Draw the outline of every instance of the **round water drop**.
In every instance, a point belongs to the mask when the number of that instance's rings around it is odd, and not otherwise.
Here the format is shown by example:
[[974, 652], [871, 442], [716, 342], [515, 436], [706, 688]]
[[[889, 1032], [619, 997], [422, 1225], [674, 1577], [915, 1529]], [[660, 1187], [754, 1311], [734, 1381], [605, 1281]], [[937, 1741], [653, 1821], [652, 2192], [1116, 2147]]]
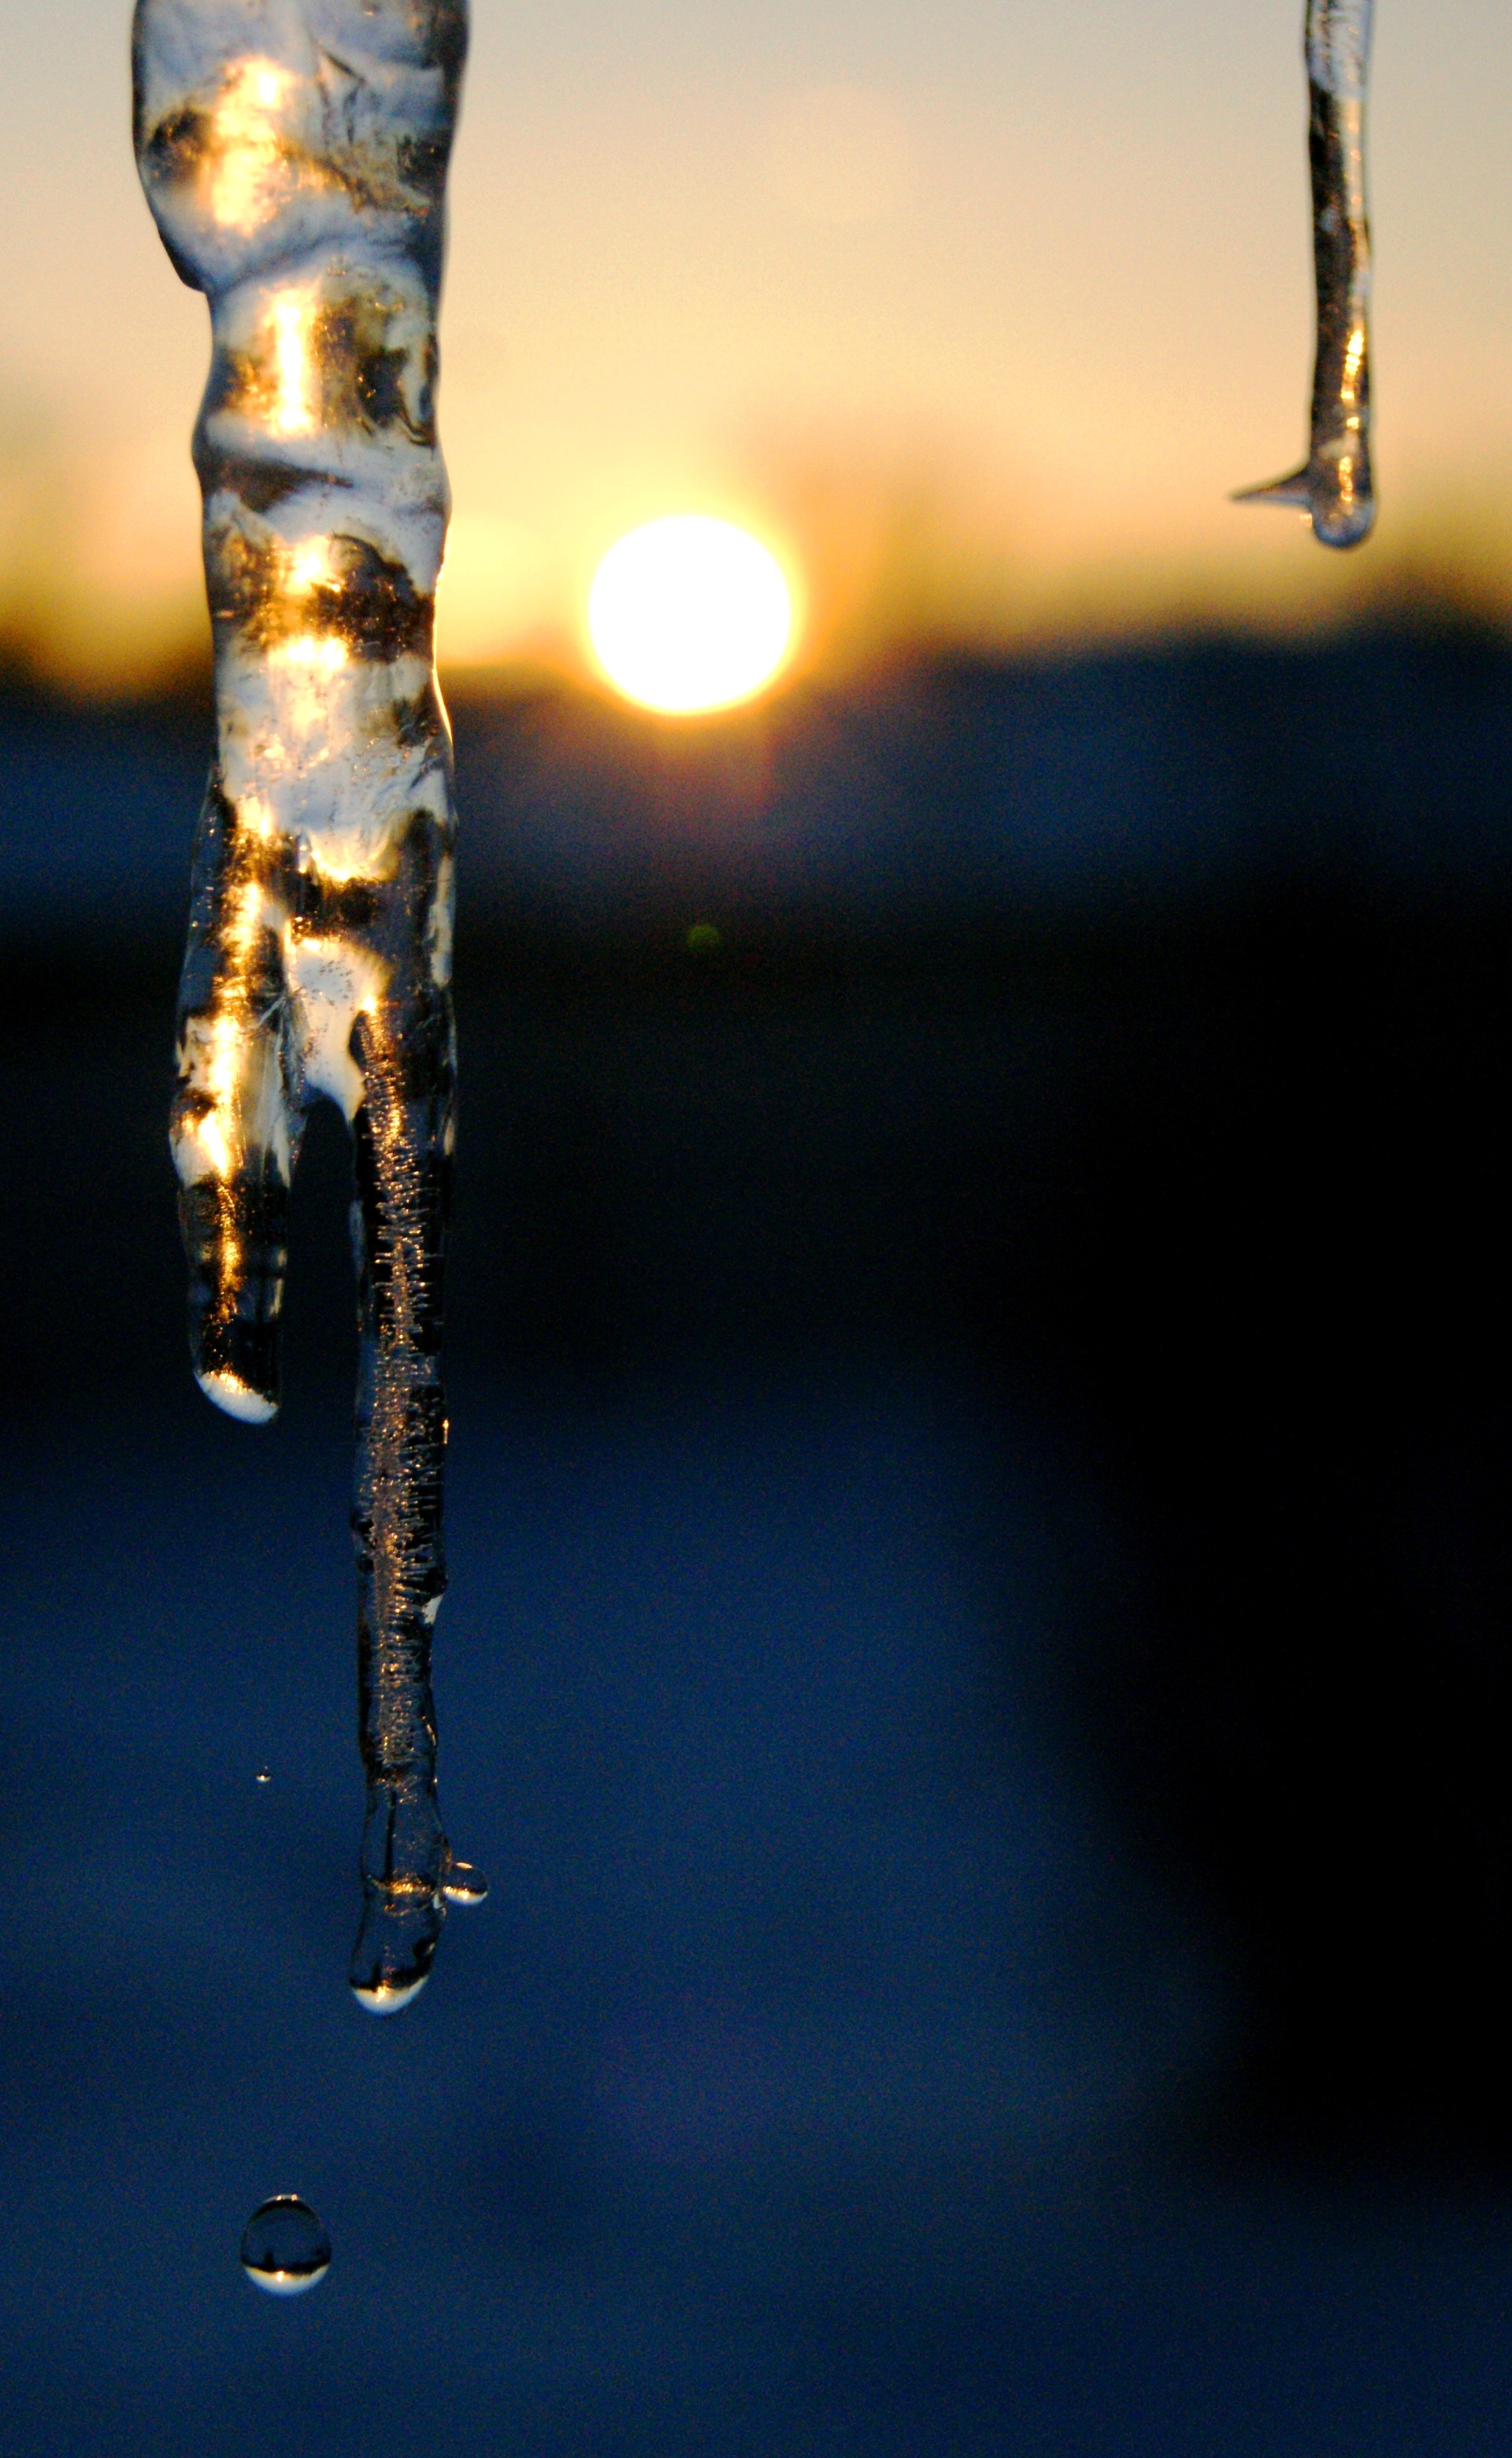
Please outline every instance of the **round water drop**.
[[280, 2195], [261, 2202], [248, 2221], [241, 2239], [240, 2259], [244, 2271], [255, 2285], [271, 2294], [289, 2297], [304, 2293], [323, 2278], [332, 2260], [332, 2245], [326, 2230], [309, 2206], [296, 2195]]
[[444, 1884], [443, 1891], [448, 1904], [470, 1906], [481, 1905], [487, 1897], [487, 1882], [483, 1872], [472, 1864], [460, 1861], [453, 1861]]
[[271, 1771], [265, 1764], [258, 1772], [256, 1778], [257, 1785], [265, 1786], [271, 1783]]

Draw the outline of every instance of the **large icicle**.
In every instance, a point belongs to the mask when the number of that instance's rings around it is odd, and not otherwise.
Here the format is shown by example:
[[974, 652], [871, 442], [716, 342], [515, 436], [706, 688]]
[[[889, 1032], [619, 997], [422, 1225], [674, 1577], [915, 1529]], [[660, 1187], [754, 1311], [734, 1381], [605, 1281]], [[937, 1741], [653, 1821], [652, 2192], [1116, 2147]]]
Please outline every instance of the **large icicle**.
[[445, 186], [466, 49], [466, 0], [137, 0], [134, 42], [135, 152], [146, 195], [176, 269], [210, 301], [214, 360], [195, 435], [216, 668], [217, 746], [197, 843], [179, 1014], [179, 1088], [171, 1123], [190, 1284], [193, 1367], [204, 1391], [234, 1416], [259, 1423], [276, 1412], [289, 1184], [307, 1103], [323, 1094], [340, 1103], [355, 1136], [361, 1347], [353, 1525], [358, 1554], [361, 1737], [368, 1791], [362, 1857], [364, 1906], [351, 1986], [374, 2011], [403, 2005], [428, 1974], [452, 1863], [436, 1805], [430, 1635], [443, 1592], [442, 1279], [453, 1124], [454, 1036], [449, 985], [454, 819], [449, 735], [431, 659], [433, 601], [449, 508], [434, 405]]
[[1309, 514], [1319, 541], [1336, 549], [1359, 544], [1368, 534], [1376, 516], [1370, 453], [1369, 311], [1371, 265], [1365, 175], [1365, 125], [1372, 0], [1308, 0], [1304, 41], [1310, 90], [1310, 155], [1316, 300], [1316, 340], [1309, 460], [1292, 475], [1236, 495], [1239, 502], [1267, 502], [1298, 508]]

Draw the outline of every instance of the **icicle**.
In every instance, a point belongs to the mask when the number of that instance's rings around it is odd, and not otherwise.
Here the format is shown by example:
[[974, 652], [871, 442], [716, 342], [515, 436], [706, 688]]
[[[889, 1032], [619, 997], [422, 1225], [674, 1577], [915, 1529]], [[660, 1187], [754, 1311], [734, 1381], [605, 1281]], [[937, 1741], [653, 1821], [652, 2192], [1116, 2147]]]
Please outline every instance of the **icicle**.
[[307, 1104], [321, 1094], [339, 1102], [355, 1136], [361, 1344], [353, 1521], [359, 1570], [361, 1739], [368, 1789], [362, 1864], [365, 1909], [349, 1976], [362, 2002], [382, 2012], [404, 2003], [429, 1973], [452, 1864], [437, 1807], [429, 1648], [445, 1583], [441, 1529], [445, 1407], [441, 1379], [442, 1277], [453, 1126], [451, 750], [432, 660], [433, 600], [449, 506], [433, 409], [445, 180], [466, 41], [465, 0], [138, 0], [134, 32], [135, 134], [140, 178], [175, 268], [211, 303], [213, 364], [195, 435], [216, 668], [217, 748], [197, 844], [172, 1135], [190, 1269], [191, 1354], [201, 1388], [233, 1416], [259, 1423], [276, 1412], [289, 1186]]
[[1232, 500], [1294, 506], [1309, 514], [1318, 540], [1334, 548], [1357, 545], [1368, 535], [1375, 516], [1369, 441], [1370, 399], [1368, 317], [1371, 273], [1364, 150], [1371, 0], [1308, 0], [1305, 43], [1310, 90], [1310, 151], [1316, 298], [1316, 342], [1309, 460], [1293, 475], [1240, 493]]

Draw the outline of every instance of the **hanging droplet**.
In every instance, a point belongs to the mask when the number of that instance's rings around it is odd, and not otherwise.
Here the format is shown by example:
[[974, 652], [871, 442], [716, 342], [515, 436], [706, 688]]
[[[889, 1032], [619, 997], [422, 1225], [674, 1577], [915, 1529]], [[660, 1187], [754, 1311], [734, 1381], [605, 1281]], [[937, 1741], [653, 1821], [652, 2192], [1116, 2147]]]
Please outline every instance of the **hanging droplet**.
[[255, 1780], [259, 1786], [268, 1786], [272, 1781], [270, 1769], [264, 1765], [259, 1769]]
[[466, 1862], [454, 1861], [451, 1864], [443, 1891], [448, 1904], [475, 1907], [486, 1901], [488, 1890], [487, 1878], [479, 1868]]
[[289, 2297], [304, 2293], [323, 2278], [332, 2260], [332, 2246], [328, 2234], [315, 2213], [297, 2196], [281, 2195], [262, 2202], [251, 2217], [241, 2238], [240, 2260], [245, 2273], [255, 2285], [271, 2294]]

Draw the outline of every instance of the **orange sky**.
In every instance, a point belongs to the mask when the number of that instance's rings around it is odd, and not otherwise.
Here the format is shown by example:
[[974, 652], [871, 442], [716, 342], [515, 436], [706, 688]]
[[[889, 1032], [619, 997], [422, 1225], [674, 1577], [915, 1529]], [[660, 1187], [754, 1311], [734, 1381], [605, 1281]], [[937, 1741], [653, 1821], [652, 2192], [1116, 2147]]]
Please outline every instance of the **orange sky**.
[[[675, 0], [566, 0], [549, 12], [480, 0], [455, 180], [441, 412], [458, 511], [442, 599], [442, 654], [453, 662], [580, 655], [583, 600], [597, 555], [635, 521], [689, 509], [743, 518], [799, 564], [812, 606], [808, 655], [838, 661], [900, 632], [992, 639], [1183, 618], [1290, 623], [1350, 609], [1418, 569], [1512, 605], [1512, 13], [1491, 0], [1378, 11], [1370, 168], [1377, 250], [1377, 538], [1356, 557], [1327, 556], [1288, 514], [1231, 508], [1227, 491], [1290, 468], [1303, 452], [1311, 313], [1299, 10], [1291, 0], [1101, 0], [1053, 12], [1021, 0], [769, 8], [740, 20]], [[125, 8], [108, 0], [61, 0], [22, 27], [0, 108], [8, 161], [22, 175], [10, 215], [7, 314], [0, 331], [0, 627], [77, 680], [126, 681], [202, 635], [189, 432], [207, 358], [204, 307], [172, 277], [135, 188], [128, 137]]]

